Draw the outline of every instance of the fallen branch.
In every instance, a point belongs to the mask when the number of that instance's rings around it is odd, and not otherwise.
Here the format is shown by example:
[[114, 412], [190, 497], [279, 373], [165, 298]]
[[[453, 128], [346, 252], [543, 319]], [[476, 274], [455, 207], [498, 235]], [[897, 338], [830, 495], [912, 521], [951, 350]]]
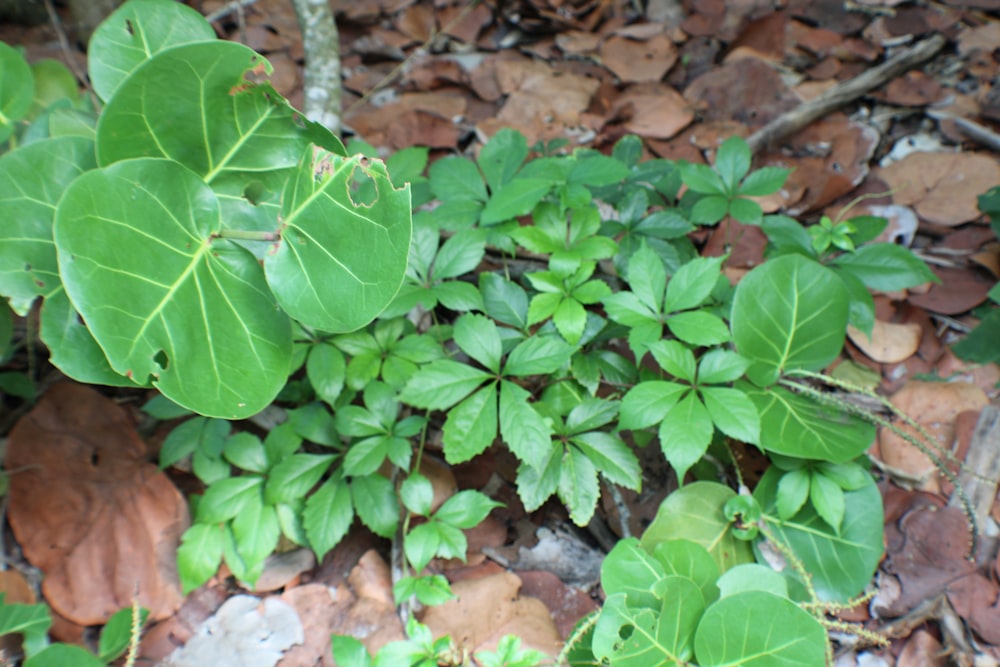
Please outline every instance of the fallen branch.
[[885, 62], [852, 79], [842, 82], [818, 96], [779, 116], [749, 137], [748, 141], [751, 151], [755, 153], [797, 132], [816, 120], [872, 90], [934, 56], [946, 43], [945, 37], [939, 34], [918, 43], [894, 56]]

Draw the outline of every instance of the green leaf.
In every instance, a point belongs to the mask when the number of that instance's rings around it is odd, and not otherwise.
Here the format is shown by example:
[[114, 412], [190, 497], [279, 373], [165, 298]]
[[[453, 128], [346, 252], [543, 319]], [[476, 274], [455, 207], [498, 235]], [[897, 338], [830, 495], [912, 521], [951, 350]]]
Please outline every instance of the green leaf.
[[512, 452], [522, 461], [532, 467], [540, 467], [545, 463], [552, 448], [552, 431], [550, 423], [541, 416], [529, 403], [530, 395], [526, 390], [509, 381], [502, 381], [500, 385], [499, 400], [499, 411], [500, 431], [504, 441]]
[[409, 475], [400, 486], [400, 499], [405, 507], [411, 512], [420, 516], [429, 516], [434, 496], [434, 490], [430, 481], [427, 477], [419, 473], [414, 472]]
[[81, 647], [67, 644], [52, 644], [40, 652], [30, 657], [23, 663], [23, 667], [105, 667], [106, 663], [102, 662], [93, 654]]
[[[719, 568], [712, 556], [704, 546], [688, 540], [678, 539], [666, 541], [656, 544], [653, 554], [662, 566], [666, 575], [675, 575], [688, 578], [698, 586], [706, 602], [711, 602], [719, 598], [720, 592], [716, 582], [720, 577]], [[653, 588], [658, 598], [665, 599], [667, 593], [660, 581]]]
[[726, 186], [728, 192], [734, 192], [738, 184], [749, 171], [751, 164], [751, 152], [745, 140], [737, 136], [732, 136], [724, 141], [717, 151], [714, 166], [715, 170], [720, 176]]
[[[276, 251], [266, 254], [264, 265], [269, 285], [283, 308], [293, 317], [308, 325], [331, 332], [352, 331], [368, 323], [389, 304], [401, 285], [405, 270], [411, 233], [409, 188], [394, 189], [383, 162], [357, 156], [346, 158], [330, 153], [314, 157], [312, 149], [308, 149], [283, 196], [281, 241]], [[348, 192], [351, 181], [359, 172], [370, 179], [376, 190], [375, 200], [369, 203], [355, 203]]]
[[502, 353], [502, 347], [500, 337], [494, 322], [485, 316], [473, 314], [464, 314], [455, 321], [453, 332], [454, 339], [459, 348], [494, 373], [499, 373]]
[[182, 542], [177, 551], [178, 572], [182, 586], [182, 590], [185, 595], [208, 581], [217, 571], [221, 562], [223, 553], [223, 532], [220, 526], [209, 524], [194, 524], [183, 533]]
[[[132, 638], [132, 633], [134, 617], [134, 612], [132, 608], [126, 607], [114, 613], [101, 631], [98, 646], [99, 659], [107, 663], [112, 661], [121, 655], [128, 647]], [[138, 613], [138, 625], [140, 629], [144, 626], [149, 616], [149, 610], [139, 608]]]
[[754, 558], [749, 543], [738, 539], [732, 534], [731, 525], [726, 518], [723, 509], [727, 501], [736, 496], [735, 492], [721, 484], [713, 482], [696, 482], [686, 485], [668, 496], [661, 504], [653, 521], [642, 536], [641, 546], [651, 552], [659, 542], [674, 539], [685, 539], [701, 545], [707, 549], [722, 572], [738, 564], [753, 562]]
[[499, 322], [513, 327], [519, 330], [524, 330], [527, 326], [527, 316], [529, 305], [527, 294], [523, 288], [495, 273], [484, 272], [480, 274], [479, 279], [480, 290], [482, 294], [486, 313]]
[[123, 80], [141, 64], [160, 51], [184, 43], [216, 40], [216, 33], [200, 13], [183, 4], [163, 2], [159, 0], [132, 0], [108, 16], [95, 30], [88, 45], [88, 73], [95, 92], [107, 102]]
[[694, 641], [694, 650], [700, 667], [744, 666], [751, 667], [781, 667], [785, 665], [824, 665], [826, 650], [826, 631], [814, 617], [787, 599], [762, 591], [745, 591], [721, 599], [708, 607], [700, 621]]
[[730, 200], [724, 196], [713, 196], [702, 197], [693, 206], [690, 213], [690, 219], [692, 223], [712, 225], [720, 221], [726, 216], [729, 211], [730, 205]]
[[742, 279], [735, 291], [731, 324], [734, 341], [740, 354], [751, 360], [752, 364], [747, 373], [751, 380], [762, 387], [771, 384], [784, 372], [797, 369], [818, 370], [830, 363], [841, 351], [845, 337], [848, 305], [846, 289], [830, 270], [813, 261], [797, 255], [785, 255], [769, 261], [755, 268]]
[[627, 178], [630, 174], [628, 167], [616, 158], [595, 153], [586, 155], [577, 155], [572, 162], [567, 178], [569, 184], [579, 184], [591, 187], [599, 187], [617, 184]]
[[610, 481], [626, 488], [637, 490], [641, 487], [642, 477], [639, 462], [632, 450], [618, 437], [608, 433], [596, 431], [595, 432], [581, 433], [571, 437], [571, 443], [582, 451], [594, 464], [602, 475]]
[[371, 667], [372, 661], [365, 646], [356, 638], [344, 635], [333, 634], [331, 637], [332, 651], [335, 662], [341, 667]]
[[574, 447], [569, 447], [565, 451], [561, 465], [558, 492], [560, 498], [569, 511], [571, 520], [578, 526], [586, 526], [593, 516], [600, 493], [600, 488], [597, 468], [584, 452]]
[[737, 190], [737, 194], [750, 197], [757, 196], [764, 196], [778, 192], [785, 183], [792, 170], [784, 168], [769, 166], [765, 166], [750, 173], [745, 177]]
[[664, 294], [667, 287], [666, 272], [663, 262], [655, 252], [644, 243], [640, 247], [632, 256], [629, 261], [627, 275], [629, 284], [636, 298], [654, 315], [662, 312]]
[[318, 561], [322, 561], [326, 554], [341, 541], [348, 531], [354, 519], [354, 510], [351, 500], [351, 490], [345, 480], [330, 478], [306, 500], [302, 518], [303, 524], [310, 546], [315, 553]]
[[661, 562], [650, 554], [648, 549], [642, 548], [637, 538], [631, 537], [619, 541], [607, 555], [601, 565], [601, 585], [608, 599], [616, 595], [624, 595], [629, 607], [642, 607], [655, 608], [660, 604], [653, 592], [654, 585], [666, 575]]
[[537, 509], [557, 491], [560, 476], [563, 451], [562, 447], [549, 446], [542, 465], [534, 467], [522, 463], [519, 467], [517, 474], [517, 491], [523, 505], [529, 512]]
[[1000, 309], [989, 311], [977, 327], [964, 338], [956, 343], [952, 348], [955, 354], [969, 361], [980, 363], [1000, 362], [1000, 346], [995, 342], [1000, 339]]
[[430, 185], [435, 197], [443, 202], [458, 202], [469, 201], [485, 203], [488, 198], [487, 191], [476, 165], [469, 159], [462, 157], [446, 157], [433, 163], [429, 170]]
[[681, 165], [681, 176], [684, 183], [693, 192], [709, 195], [727, 195], [726, 185], [718, 173], [707, 165], [689, 163]]
[[415, 407], [436, 410], [447, 409], [467, 396], [485, 381], [491, 378], [490, 374], [469, 365], [450, 360], [437, 360], [420, 369], [410, 380], [400, 394], [399, 400]]
[[[61, 286], [52, 231], [57, 203], [68, 185], [80, 175], [96, 166], [92, 141], [78, 137], [64, 137], [34, 142], [0, 156], [0, 199], [4, 212], [4, 223], [0, 230], [0, 294], [5, 295], [14, 311], [24, 317], [37, 296], [55, 294]], [[0, 62], [5, 49], [10, 48], [0, 42]], [[4, 70], [4, 80], [15, 73]]]
[[754, 563], [749, 563], [735, 566], [717, 579], [718, 587], [722, 598], [746, 591], [764, 591], [784, 598], [788, 598], [788, 582], [782, 574], [765, 565]]
[[23, 636], [23, 647], [26, 654], [30, 655], [48, 644], [48, 631], [52, 624], [52, 618], [47, 606], [43, 604], [10, 604], [0, 597], [0, 636], [19, 634]]
[[0, 83], [0, 141], [6, 141], [14, 131], [16, 122], [21, 120], [31, 109], [34, 92], [34, 78], [30, 67], [19, 51], [0, 41], [0, 69], [3, 73]]
[[71, 303], [64, 289], [60, 288], [46, 297], [41, 313], [41, 340], [49, 349], [49, 361], [66, 375], [80, 382], [116, 386], [127, 386], [146, 385], [147, 383], [135, 381], [115, 372], [111, 367], [103, 351]]
[[460, 529], [470, 529], [482, 522], [493, 508], [504, 506], [478, 491], [472, 490], [463, 490], [455, 494], [446, 501], [442, 505], [434, 514], [434, 519]]
[[729, 215], [736, 221], [746, 224], [759, 224], [763, 215], [763, 211], [760, 205], [755, 201], [741, 197], [737, 197], [730, 202], [729, 209]]
[[249, 503], [231, 522], [232, 531], [239, 554], [245, 559], [249, 572], [256, 573], [266, 559], [277, 547], [281, 532], [275, 508], [270, 505], [263, 505], [259, 497]]
[[563, 299], [553, 314], [553, 322], [560, 334], [569, 344], [574, 345], [580, 341], [585, 331], [587, 322], [587, 312], [578, 300], [572, 298]]
[[549, 335], [535, 335], [518, 344], [511, 352], [503, 369], [503, 374], [517, 376], [541, 375], [554, 372], [568, 365], [573, 349], [564, 341], [557, 336]]
[[701, 592], [691, 580], [684, 577], [670, 576], [663, 579], [663, 586], [669, 595], [655, 610], [646, 608], [638, 609], [627, 603], [624, 595], [619, 594], [606, 600], [596, 625], [592, 645], [595, 657], [600, 660], [609, 660], [611, 665], [626, 667], [646, 667], [653, 665], [668, 667], [679, 667], [689, 664], [696, 629], [705, 607]]
[[648, 349], [661, 368], [677, 378], [689, 382], [694, 382], [696, 374], [696, 362], [692, 350], [681, 342], [672, 340], [661, 340], [649, 345]]
[[384, 477], [378, 474], [352, 478], [351, 483], [351, 494], [354, 506], [358, 515], [366, 526], [379, 536], [387, 538], [394, 536], [399, 520], [399, 507], [392, 483]]
[[257, 413], [272, 400], [286, 380], [291, 353], [291, 327], [287, 316], [279, 311], [265, 283], [257, 259], [240, 246], [213, 237], [223, 228], [216, 197], [194, 173], [167, 160], [142, 159], [122, 162], [83, 174], [68, 187], [57, 210], [55, 232], [61, 271], [68, 294], [101, 345], [115, 371], [142, 381], [153, 376], [155, 385], [175, 403], [210, 416], [241, 418]]
[[760, 415], [761, 427], [760, 445], [764, 450], [798, 458], [814, 459], [843, 463], [856, 458], [870, 446], [875, 436], [875, 427], [866, 421], [830, 406], [823, 405], [778, 386], [764, 391], [747, 385], [741, 387], [754, 402]]
[[694, 308], [702, 305], [710, 295], [720, 278], [722, 257], [705, 258], [700, 257], [687, 262], [676, 271], [667, 285], [664, 306], [664, 312], [672, 312]]
[[785, 521], [775, 519], [778, 480], [782, 473], [776, 469], [770, 469], [762, 478], [753, 494], [763, 508], [770, 527], [777, 537], [791, 548], [812, 578], [812, 582], [820, 599], [827, 601], [845, 602], [860, 593], [870, 581], [883, 553], [883, 517], [881, 496], [873, 480], [869, 479], [864, 488], [844, 493], [845, 513], [839, 532], [835, 532], [810, 504], [806, 504], [796, 515]]
[[497, 432], [497, 394], [494, 382], [475, 392], [449, 411], [443, 430], [443, 447], [446, 460], [452, 465], [467, 461], [480, 454], [494, 442]]
[[660, 425], [659, 432], [660, 443], [666, 458], [676, 472], [679, 484], [683, 484], [684, 477], [689, 468], [703, 457], [711, 441], [712, 433], [712, 422], [705, 407], [693, 390], [685, 396], [669, 410]]
[[510, 128], [502, 128], [481, 148], [478, 160], [479, 165], [491, 190], [495, 191], [512, 179], [521, 166], [528, 154], [528, 147], [526, 139], [522, 133]]
[[619, 422], [619, 427], [623, 429], [634, 430], [645, 428], [658, 423], [665, 417], [667, 413], [690, 387], [672, 382], [660, 381], [644, 381], [631, 388], [623, 398]]
[[199, 522], [209, 524], [220, 523], [232, 518], [243, 512], [246, 507], [256, 499], [259, 505], [264, 479], [258, 476], [251, 475], [222, 479], [211, 484], [206, 490], [198, 505], [197, 518]]
[[743, 375], [749, 365], [749, 361], [734, 352], [721, 349], [713, 349], [705, 353], [698, 362], [698, 384], [721, 384], [735, 381]]
[[209, 419], [202, 417], [193, 417], [176, 426], [165, 439], [160, 451], [160, 467], [165, 468], [188, 456], [197, 451], [202, 451], [213, 457], [218, 457], [222, 455], [225, 443], [230, 431], [230, 426], [228, 422], [221, 420]]
[[844, 491], [832, 480], [820, 473], [815, 472], [810, 476], [809, 499], [817, 513], [833, 529], [835, 533], [839, 533], [845, 512]]
[[690, 345], [700, 346], [721, 344], [729, 341], [730, 333], [728, 328], [720, 317], [704, 310], [677, 313], [669, 317], [666, 323], [669, 330], [679, 339]]
[[848, 271], [834, 265], [833, 269], [844, 285], [850, 298], [848, 323], [870, 336], [874, 327], [875, 317], [875, 305], [873, 297], [868, 288], [855, 276]]
[[290, 456], [284, 459], [271, 468], [265, 488], [265, 498], [268, 504], [286, 503], [305, 496], [320, 479], [327, 470], [334, 459], [335, 455], [322, 455], [299, 453]]
[[346, 377], [346, 362], [343, 354], [335, 346], [324, 343], [319, 343], [311, 346], [306, 363], [306, 374], [317, 396], [329, 405], [333, 405], [343, 390]]
[[413, 527], [405, 536], [403, 542], [404, 551], [415, 572], [422, 572], [432, 558], [437, 555], [441, 540], [437, 527], [432, 521]]
[[587, 398], [573, 408], [567, 416], [565, 425], [567, 433], [574, 434], [594, 430], [611, 422], [618, 415], [619, 407], [619, 402], [595, 398]]
[[810, 491], [810, 482], [811, 474], [808, 468], [803, 467], [785, 473], [780, 479], [777, 486], [776, 505], [779, 517], [783, 520], [789, 519], [802, 509], [809, 497]]
[[833, 264], [857, 278], [869, 288], [884, 291], [891, 291], [908, 288], [928, 282], [939, 282], [939, 280], [923, 261], [914, 255], [908, 248], [892, 243], [876, 243], [863, 246], [852, 253], [846, 253], [834, 260]]
[[744, 392], [739, 389], [725, 387], [702, 387], [700, 391], [701, 397], [714, 425], [724, 434], [736, 440], [751, 444], [758, 444], [760, 436], [760, 419], [755, 404]]
[[264, 445], [258, 437], [248, 432], [240, 432], [227, 437], [223, 449], [223, 454], [230, 463], [246, 471], [264, 474], [270, 465]]
[[464, 230], [457, 233], [443, 243], [438, 251], [434, 261], [433, 272], [433, 280], [439, 280], [458, 277], [475, 270], [480, 263], [485, 253], [485, 242], [483, 234], [478, 230]]
[[494, 192], [484, 208], [479, 222], [483, 225], [490, 225], [528, 214], [535, 206], [552, 189], [552, 182], [546, 179], [530, 178], [515, 178]]
[[840, 463], [833, 463], [824, 461], [816, 466], [816, 472], [828, 478], [845, 491], [857, 490], [865, 486], [870, 478], [870, 472], [856, 462]]

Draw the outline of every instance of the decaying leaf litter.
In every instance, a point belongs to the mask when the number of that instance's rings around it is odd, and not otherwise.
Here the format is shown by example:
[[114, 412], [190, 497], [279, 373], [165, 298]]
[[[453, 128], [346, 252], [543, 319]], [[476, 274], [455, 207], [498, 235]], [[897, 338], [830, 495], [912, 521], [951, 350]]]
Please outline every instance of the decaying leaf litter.
[[[809, 219], [840, 214], [849, 202], [865, 196], [851, 211], [889, 218], [885, 239], [917, 248], [942, 281], [917, 291], [877, 295], [874, 335], [851, 334], [838, 371], [858, 384], [876, 387], [962, 460], [970, 449], [999, 445], [974, 437], [983, 408], [997, 404], [998, 367], [963, 364], [948, 348], [1000, 275], [1000, 245], [975, 206], [977, 196], [1000, 182], [999, 2], [950, 0], [940, 4], [869, 0], [849, 8], [837, 0], [773, 2], [746, 0], [696, 2], [600, 0], [453, 3], [407, 0], [335, 2], [343, 55], [345, 127], [389, 153], [417, 143], [431, 147], [435, 156], [473, 152], [502, 127], [516, 127], [532, 142], [561, 139], [607, 151], [624, 134], [640, 135], [647, 155], [706, 163], [725, 136], [772, 137], [771, 130], [791, 127], [804, 108], [823, 109], [818, 119], [793, 134], [755, 143], [757, 164], [795, 168], [784, 190], [761, 205]], [[186, 520], [184, 473], [163, 474], [149, 464], [163, 431], [141, 439], [133, 428], [139, 396], [118, 396], [124, 408], [88, 389], [56, 384], [10, 433], [5, 467], [28, 471], [12, 477], [7, 511], [19, 551], [45, 574], [42, 592], [57, 615], [52, 635], [65, 641], [86, 641], [87, 627], [131, 600], [133, 580], [157, 622], [146, 634], [142, 653], [153, 661], [194, 640], [207, 619], [224, 629], [228, 614], [258, 614], [260, 623], [288, 617], [266, 605], [243, 609], [223, 572], [208, 586], [182, 599], [171, 560]], [[884, 483], [887, 554], [874, 582], [872, 604], [843, 614], [891, 637], [890, 649], [846, 652], [837, 664], [941, 665], [945, 648], [957, 664], [1000, 658], [1000, 620], [995, 552], [972, 564], [964, 557], [970, 539], [965, 520], [948, 504], [952, 486], [923, 454], [889, 433], [882, 433], [870, 451], [893, 481]], [[512, 632], [550, 652], [580, 618], [601, 603], [593, 581], [566, 582], [566, 568], [544, 556], [567, 553], [563, 514], [553, 506], [525, 516], [496, 456], [452, 468], [429, 460], [424, 470], [442, 499], [458, 488], [486, 489], [507, 505], [470, 533], [468, 563], [437, 563], [463, 600], [431, 611], [422, 620], [474, 650]], [[384, 543], [359, 530], [318, 564], [294, 550], [274, 557], [256, 591], [292, 609], [301, 627], [268, 665], [330, 664], [329, 633], [355, 634], [372, 649], [403, 634], [392, 600], [390, 567]], [[275, 67], [274, 86], [300, 107], [302, 46], [295, 17], [286, 0], [259, 0], [217, 21], [217, 30], [265, 54]], [[758, 229], [733, 222], [699, 233], [704, 255], [730, 254], [726, 271], [734, 280], [762, 261], [765, 239]], [[3, 25], [3, 40], [26, 45], [30, 58], [62, 57], [49, 26], [28, 32]], [[642, 496], [623, 495], [638, 533], [666, 491], [648, 483]], [[851, 82], [918, 48], [923, 58], [858, 93]], [[38, 553], [39, 524], [59, 536], [58, 550]], [[979, 523], [1000, 519], [1000, 507], [987, 497]], [[205, 14], [224, 8], [224, 2], [190, 2]], [[618, 508], [610, 501], [603, 506], [613, 529]], [[36, 493], [42, 484], [60, 489], [60, 494]], [[59, 442], [58, 456], [37, 444]], [[221, 632], [236, 648], [240, 634]], [[21, 583], [9, 578], [9, 597]]]

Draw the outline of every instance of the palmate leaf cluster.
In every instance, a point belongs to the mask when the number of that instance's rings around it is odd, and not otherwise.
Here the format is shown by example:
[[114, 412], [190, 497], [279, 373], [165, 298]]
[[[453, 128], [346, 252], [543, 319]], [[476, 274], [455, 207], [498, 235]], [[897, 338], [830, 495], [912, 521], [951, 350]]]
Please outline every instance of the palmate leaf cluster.
[[[373, 148], [355, 140], [346, 149], [327, 131], [303, 119], [264, 81], [270, 65], [244, 46], [217, 41], [198, 14], [169, 0], [130, 0], [95, 33], [90, 63], [101, 112], [80, 103], [31, 111], [13, 88], [0, 87], [9, 151], [0, 160], [0, 178], [18, 214], [0, 228], [0, 291], [19, 314], [41, 300], [42, 337], [56, 365], [81, 381], [159, 388], [147, 411], [161, 420], [183, 417], [162, 446], [161, 466], [185, 463], [204, 485], [177, 558], [186, 591], [207, 581], [224, 561], [238, 580], [252, 583], [281, 542], [309, 547], [322, 559], [358, 520], [378, 536], [401, 539], [407, 569], [394, 587], [398, 602], [442, 603], [451, 596], [447, 581], [432, 569], [434, 558], [465, 558], [467, 530], [481, 522], [497, 504], [478, 490], [465, 489], [438, 503], [423, 461], [437, 453], [452, 465], [492, 452], [509, 452], [519, 499], [529, 512], [556, 498], [579, 527], [593, 520], [603, 494], [614, 486], [639, 491], [645, 479], [637, 448], [658, 447], [678, 484], [640, 540], [625, 540], [609, 555], [601, 577], [608, 601], [594, 627], [572, 649], [572, 664], [813, 664], [825, 654], [825, 631], [798, 602], [847, 601], [869, 581], [882, 549], [881, 500], [862, 457], [875, 432], [871, 424], [799, 390], [800, 375], [825, 369], [841, 351], [848, 322], [869, 331], [875, 319], [870, 289], [898, 289], [934, 279], [924, 264], [903, 247], [873, 242], [885, 222], [864, 217], [807, 227], [785, 216], [764, 215], [754, 198], [780, 189], [788, 172], [770, 167], [754, 170], [746, 143], [734, 137], [719, 146], [712, 166], [642, 159], [641, 140], [625, 136], [609, 155], [551, 144], [531, 147], [517, 131], [501, 130], [474, 157], [450, 156], [428, 163], [427, 148], [408, 148], [382, 162]], [[766, 261], [733, 286], [724, 273], [726, 257], [700, 257], [688, 233], [727, 217], [760, 226], [770, 240]], [[734, 442], [759, 448], [775, 463], [753, 491], [740, 495], [715, 480]], [[454, 649], [413, 621], [409, 639], [374, 657], [374, 664], [437, 664]], [[539, 657], [508, 639], [483, 664], [536, 665]], [[227, 420], [251, 416], [276, 400], [285, 419], [258, 431]], [[764, 533], [803, 566], [770, 570], [760, 544]], [[339, 639], [333, 648], [344, 665], [373, 663], [358, 643]], [[4, 64], [24, 61], [8, 48], [0, 51]]]

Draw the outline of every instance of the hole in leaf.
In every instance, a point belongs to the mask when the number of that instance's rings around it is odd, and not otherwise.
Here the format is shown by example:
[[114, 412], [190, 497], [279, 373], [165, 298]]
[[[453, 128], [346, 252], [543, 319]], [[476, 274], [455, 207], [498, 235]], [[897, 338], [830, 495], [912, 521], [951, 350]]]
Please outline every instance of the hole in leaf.
[[131, 19], [126, 19], [125, 23], [126, 29], [129, 35], [135, 35], [135, 31], [134, 26]]
[[166, 370], [169, 364], [169, 361], [164, 351], [160, 350], [154, 355], [153, 360], [161, 369]]
[[90, 460], [91, 465], [95, 467], [99, 464], [100, 458], [99, 454], [97, 450], [93, 450], [91, 453]]
[[377, 199], [378, 195], [374, 181], [366, 170], [355, 168], [352, 173], [348, 186], [348, 193], [354, 206], [371, 206]]
[[243, 197], [253, 205], [257, 206], [265, 196], [267, 192], [265, 185], [259, 181], [252, 181], [243, 189]]

